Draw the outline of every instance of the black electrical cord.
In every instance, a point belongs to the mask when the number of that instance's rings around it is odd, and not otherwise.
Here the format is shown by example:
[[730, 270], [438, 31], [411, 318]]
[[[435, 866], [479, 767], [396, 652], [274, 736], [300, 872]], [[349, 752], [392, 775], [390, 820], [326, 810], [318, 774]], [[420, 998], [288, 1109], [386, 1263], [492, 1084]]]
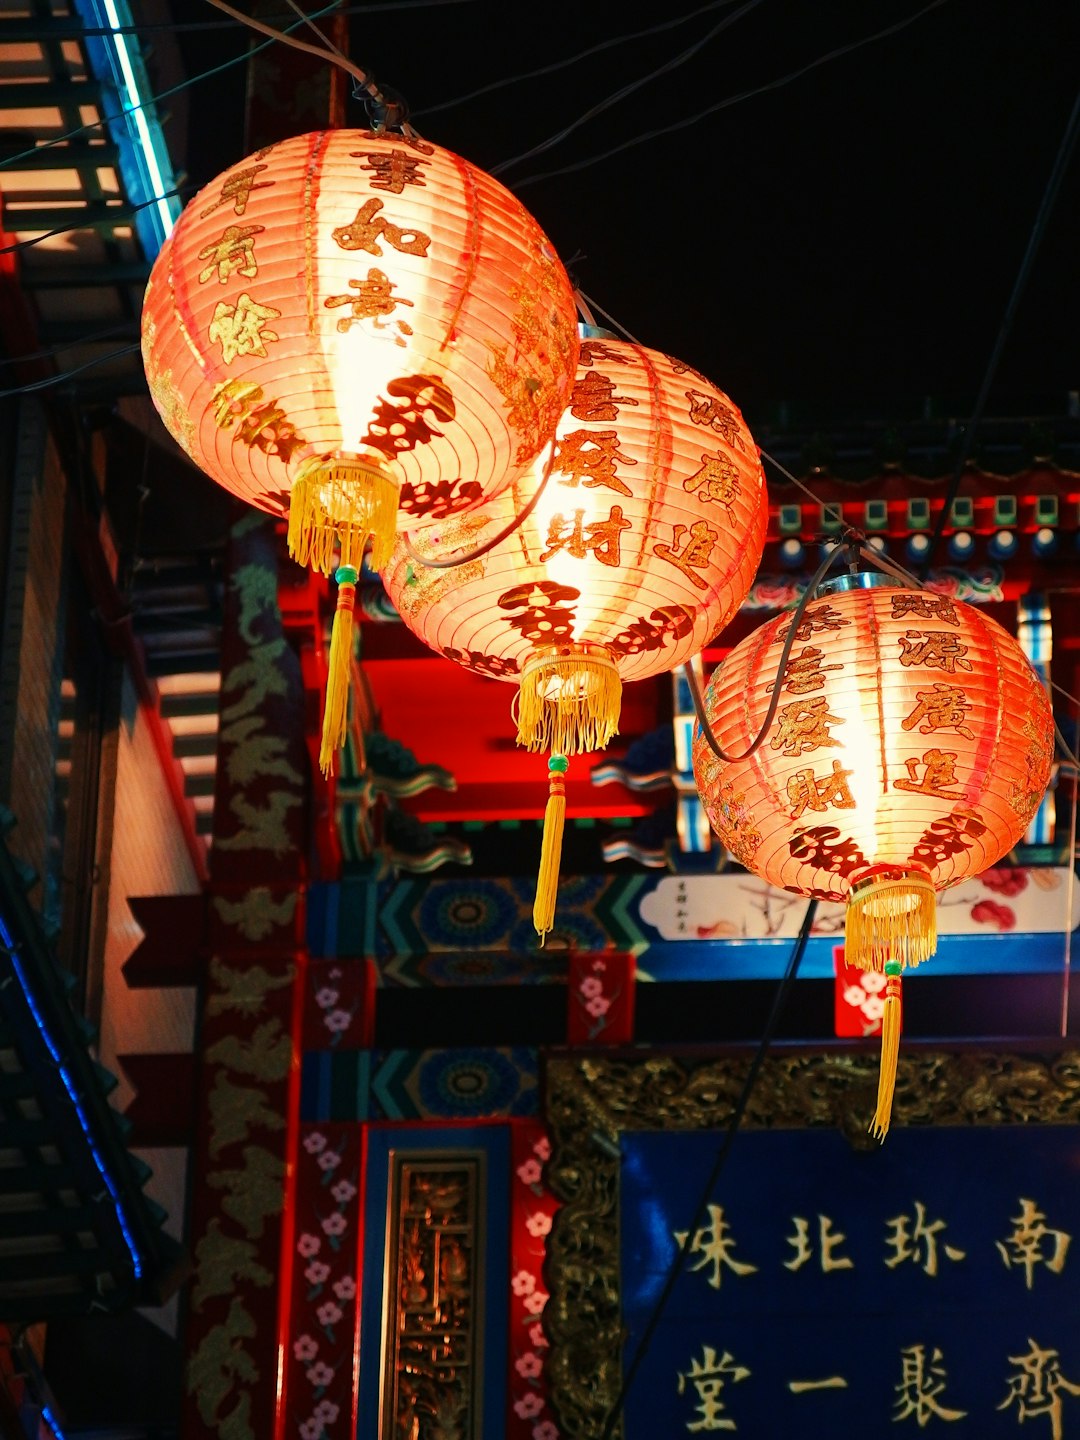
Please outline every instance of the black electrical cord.
[[735, 1105], [724, 1137], [688, 1228], [685, 1239], [668, 1271], [662, 1290], [644, 1328], [601, 1433], [601, 1440], [610, 1440], [630, 1390], [651, 1343], [675, 1285], [683, 1270], [696, 1234], [701, 1225], [729, 1155], [772, 1041], [780, 1015], [798, 971], [811, 931], [817, 908], [817, 899], [811, 898], [808, 903], [799, 932], [780, 983], [776, 991], [766, 1025]]
[[1080, 130], [1080, 90], [1078, 92], [1043, 193], [1028, 241], [983, 377], [969, 422], [964, 428], [960, 452], [927, 548], [920, 560], [920, 568], [924, 576], [940, 542], [974, 447], [975, 439], [1004, 348], [1029, 279], [1034, 260], [1050, 218]]
[[[944, 4], [947, 0], [932, 0], [929, 4], [908, 17], [858, 40], [837, 48], [776, 79], [716, 102], [690, 116], [662, 127], [652, 128], [608, 149], [551, 171], [533, 174], [507, 183], [515, 192], [528, 185], [580, 171], [633, 147], [695, 125], [707, 116], [746, 100], [783, 87], [818, 67], [898, 32]], [[611, 101], [622, 97], [620, 91]]]

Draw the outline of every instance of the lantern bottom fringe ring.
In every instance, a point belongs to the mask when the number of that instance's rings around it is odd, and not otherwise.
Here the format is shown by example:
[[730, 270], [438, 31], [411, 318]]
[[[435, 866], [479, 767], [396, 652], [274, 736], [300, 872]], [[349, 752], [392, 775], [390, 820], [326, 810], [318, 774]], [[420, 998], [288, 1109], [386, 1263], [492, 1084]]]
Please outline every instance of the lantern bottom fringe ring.
[[311, 457], [301, 466], [292, 485], [289, 510], [288, 549], [294, 560], [328, 576], [337, 563], [359, 569], [366, 544], [371, 540], [371, 563], [376, 570], [382, 570], [389, 562], [395, 540], [399, 494], [398, 483], [373, 456], [339, 455]]
[[332, 774], [336, 752], [346, 743], [353, 649], [355, 587], [358, 576], [357, 568], [343, 563], [336, 571], [335, 579], [339, 587], [331, 637], [319, 763], [324, 776]]
[[617, 732], [621, 703], [621, 680], [613, 660], [602, 647], [584, 644], [546, 647], [534, 652], [523, 665], [517, 701], [518, 743], [535, 752], [546, 750], [565, 757], [602, 749]]
[[930, 876], [923, 872], [882, 865], [855, 879], [848, 899], [845, 926], [845, 962], [853, 967], [882, 971], [886, 978], [877, 1106], [869, 1131], [876, 1139], [883, 1140], [889, 1129], [896, 1076], [901, 1028], [901, 970], [906, 965], [916, 965], [933, 954], [936, 947], [936, 895]]

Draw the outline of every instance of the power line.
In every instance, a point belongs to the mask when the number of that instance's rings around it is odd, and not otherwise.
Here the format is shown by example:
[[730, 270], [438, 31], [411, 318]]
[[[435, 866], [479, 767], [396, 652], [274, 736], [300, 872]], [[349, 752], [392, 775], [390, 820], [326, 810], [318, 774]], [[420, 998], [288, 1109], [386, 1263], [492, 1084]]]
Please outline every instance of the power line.
[[544, 152], [561, 142], [582, 125], [639, 89], [674, 70], [697, 53], [716, 36], [758, 5], [762, 0], [747, 0], [739, 9], [716, 24], [701, 38], [659, 67], [650, 69], [646, 74], [620, 88], [595, 104], [562, 129], [528, 150], [493, 167], [490, 173], [497, 176], [509, 168], [533, 156]]
[[417, 118], [428, 116], [463, 104], [501, 89], [517, 85], [526, 81], [559, 71], [606, 50], [675, 28], [703, 14], [730, 4], [735, 0], [711, 0], [697, 9], [644, 29], [619, 35], [600, 42], [566, 58], [517, 75], [497, 79], [461, 96], [441, 102], [415, 113]]
[[611, 148], [549, 172], [542, 172], [506, 182], [515, 192], [526, 186], [583, 170], [636, 146], [695, 125], [708, 116], [741, 102], [783, 87], [823, 65], [901, 31], [944, 4], [947, 0], [933, 0], [909, 17], [858, 40], [832, 50], [812, 61], [774, 80], [721, 100], [681, 120], [643, 132]]
[[692, 1244], [723, 1171], [772, 1041], [782, 1009], [795, 979], [810, 935], [817, 909], [817, 900], [812, 898], [808, 902], [801, 926], [782, 979], [776, 991], [766, 1024], [730, 1118], [727, 1129], [689, 1225], [684, 1243], [678, 1248], [655, 1305], [650, 1313], [630, 1363], [625, 1372], [616, 1398], [606, 1418], [601, 1440], [610, 1440], [634, 1380], [649, 1348], [675, 1285], [684, 1268]]
[[973, 451], [976, 431], [981, 423], [991, 388], [1038, 250], [1050, 218], [1080, 130], [1080, 91], [1078, 91], [1034, 220], [1026, 248], [987, 363], [970, 420], [964, 429], [960, 452], [933, 531], [922, 559], [922, 570], [925, 575], [935, 550], [940, 543], [952, 505], [959, 490], [967, 464]]
[[[46, 149], [52, 148], [78, 136], [123, 119], [127, 115], [155, 104], [241, 63], [245, 63], [253, 56], [277, 42], [276, 38], [269, 39], [231, 59], [185, 80], [136, 105], [131, 106], [115, 114], [102, 117], [0, 160], [0, 169], [9, 167]], [[315, 11], [310, 18], [317, 19], [336, 9], [336, 3], [330, 3]], [[298, 20], [286, 27], [286, 33], [302, 25], [304, 21]]]

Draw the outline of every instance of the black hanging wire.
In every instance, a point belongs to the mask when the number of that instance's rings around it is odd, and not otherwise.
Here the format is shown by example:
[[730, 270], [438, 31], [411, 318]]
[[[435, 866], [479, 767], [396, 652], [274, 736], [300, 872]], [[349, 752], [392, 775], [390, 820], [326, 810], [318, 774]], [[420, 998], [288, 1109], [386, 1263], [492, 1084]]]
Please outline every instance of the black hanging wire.
[[417, 113], [422, 116], [428, 116], [466, 103], [503, 88], [515, 87], [529, 80], [551, 74], [571, 66], [601, 52], [678, 27], [705, 13], [727, 7], [735, 0], [709, 0], [709, 2], [691, 11], [643, 29], [616, 35], [565, 58], [516, 75], [499, 78], [463, 95], [429, 106]]
[[682, 667], [691, 695], [700, 728], [710, 748], [717, 757], [726, 763], [738, 763], [750, 757], [760, 748], [768, 734], [781, 698], [782, 682], [788, 659], [806, 608], [814, 597], [817, 588], [842, 553], [844, 546], [837, 545], [825, 556], [810, 579], [792, 612], [777, 666], [777, 673], [769, 704], [758, 734], [744, 753], [738, 756], [729, 755], [722, 749], [711, 727], [700, 685], [692, 665], [687, 664]]
[[652, 128], [608, 149], [551, 171], [537, 173], [507, 183], [515, 191], [529, 185], [580, 171], [633, 147], [695, 125], [707, 116], [746, 100], [781, 88], [821, 66], [898, 32], [944, 4], [947, 0], [931, 0], [928, 4], [910, 16], [858, 40], [837, 48], [774, 80], [716, 102], [688, 117], [665, 126]]
[[992, 348], [969, 422], [964, 428], [960, 452], [927, 548], [920, 562], [920, 570], [925, 574], [943, 535], [951, 508], [960, 488], [1004, 348], [1029, 279], [1035, 257], [1053, 211], [1080, 129], [1080, 91], [1078, 91], [1035, 217], [1024, 254]]
[[778, 1022], [801, 963], [817, 911], [817, 899], [810, 898], [781, 982], [776, 991], [766, 1024], [731, 1115], [725, 1135], [699, 1199], [684, 1240], [669, 1269], [659, 1296], [649, 1316], [601, 1433], [601, 1440], [611, 1440], [631, 1387], [650, 1346], [675, 1286], [685, 1266], [696, 1234], [702, 1223], [727, 1161], [773, 1039]]
[[442, 570], [454, 569], [482, 558], [516, 531], [533, 512], [546, 489], [553, 466], [555, 451], [555, 441], [550, 444], [548, 457], [542, 476], [535, 492], [522, 509], [496, 535], [463, 556], [455, 555], [447, 559], [439, 560], [429, 558], [416, 551], [407, 533], [403, 538], [406, 551], [411, 559], [429, 569]]
[[758, 5], [762, 0], [746, 0], [740, 7], [715, 25], [700, 38], [664, 64], [650, 69], [646, 74], [614, 91], [583, 112], [561, 129], [521, 154], [510, 158], [491, 168], [490, 173], [497, 176], [514, 166], [557, 145], [582, 125], [644, 86], [653, 84], [658, 78], [674, 70], [698, 52], [716, 36]]

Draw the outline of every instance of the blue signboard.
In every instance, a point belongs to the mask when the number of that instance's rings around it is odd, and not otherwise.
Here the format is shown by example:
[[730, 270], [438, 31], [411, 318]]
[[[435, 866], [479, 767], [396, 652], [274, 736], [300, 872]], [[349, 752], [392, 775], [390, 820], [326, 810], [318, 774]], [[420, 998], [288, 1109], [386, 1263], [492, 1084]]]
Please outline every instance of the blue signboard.
[[824, 1130], [751, 1132], [739, 1135], [699, 1227], [687, 1233], [721, 1138], [718, 1133], [622, 1133], [620, 1236], [625, 1364], [632, 1358], [685, 1232], [690, 1252], [626, 1402], [625, 1440], [718, 1434], [761, 1440], [783, 1437], [900, 1437], [908, 1433], [1057, 1440], [1080, 1435], [1080, 1187], [1080, 1127], [989, 1126], [976, 1129], [895, 1129], [881, 1150], [855, 1152], [839, 1132]]

